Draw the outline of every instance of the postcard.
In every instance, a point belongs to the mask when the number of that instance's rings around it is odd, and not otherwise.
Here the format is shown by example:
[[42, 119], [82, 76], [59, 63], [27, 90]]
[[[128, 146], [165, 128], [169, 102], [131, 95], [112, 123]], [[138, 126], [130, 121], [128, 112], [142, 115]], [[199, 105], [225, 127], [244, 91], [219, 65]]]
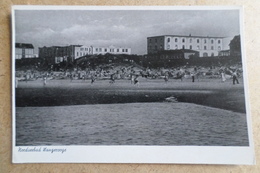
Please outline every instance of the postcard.
[[234, 6], [109, 6], [12, 6], [12, 86], [13, 150], [12, 159], [13, 163], [151, 163], [174, 164], [237, 164], [250, 165], [255, 163], [246, 71], [243, 28], [243, 8]]

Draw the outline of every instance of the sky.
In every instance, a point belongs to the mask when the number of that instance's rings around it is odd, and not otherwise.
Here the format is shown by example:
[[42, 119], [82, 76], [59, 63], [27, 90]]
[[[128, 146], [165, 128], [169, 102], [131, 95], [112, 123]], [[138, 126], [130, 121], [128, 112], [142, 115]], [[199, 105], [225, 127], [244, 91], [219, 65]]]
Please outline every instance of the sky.
[[240, 33], [239, 20], [239, 10], [15, 10], [15, 43], [30, 43], [34, 45], [36, 54], [38, 51], [38, 47], [49, 46], [64, 46], [73, 44], [99, 46], [108, 46], [112, 45], [118, 47], [130, 47], [133, 54], [143, 55], [147, 53], [147, 37], [162, 35], [183, 35], [204, 36], [226, 37], [231, 38]]

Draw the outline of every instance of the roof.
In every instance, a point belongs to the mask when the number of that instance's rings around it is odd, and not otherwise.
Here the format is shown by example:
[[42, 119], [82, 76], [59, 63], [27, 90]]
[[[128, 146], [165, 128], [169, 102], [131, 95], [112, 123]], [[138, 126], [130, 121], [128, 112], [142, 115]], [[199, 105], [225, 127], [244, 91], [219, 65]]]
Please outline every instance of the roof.
[[46, 48], [62, 48], [75, 47], [80, 47], [83, 45], [67, 45], [65, 46], [52, 46], [46, 47], [48, 46], [39, 47], [39, 49]]
[[27, 48], [34, 49], [34, 46], [32, 44], [24, 43], [15, 43], [15, 48]]
[[148, 38], [163, 37], [168, 37], [166, 36], [175, 37], [181, 37], [196, 38], [226, 38], [224, 37], [207, 36], [199, 36], [185, 35], [159, 35], [161, 36], [157, 36], [147, 37], [148, 40]]
[[131, 49], [130, 47], [120, 47], [122, 46], [118, 47], [114, 46], [115, 45], [111, 45], [109, 46], [91, 46], [94, 48], [116, 48], [114, 49], [118, 48]]

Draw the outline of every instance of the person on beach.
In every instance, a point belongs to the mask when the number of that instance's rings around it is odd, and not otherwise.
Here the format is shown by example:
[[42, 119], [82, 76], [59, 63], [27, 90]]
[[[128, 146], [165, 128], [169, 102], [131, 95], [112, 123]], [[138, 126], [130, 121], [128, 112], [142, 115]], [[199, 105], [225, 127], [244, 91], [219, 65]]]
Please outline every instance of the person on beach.
[[113, 84], [115, 83], [115, 74], [112, 74], [110, 77], [110, 82], [108, 83]]
[[139, 76], [137, 74], [134, 80], [134, 85], [140, 86], [139, 85]]
[[223, 70], [221, 73], [221, 76], [222, 82], [225, 82], [226, 80], [225, 74]]
[[132, 73], [130, 79], [131, 77], [130, 81], [131, 79], [131, 84], [135, 83], [134, 82], [134, 75]]
[[192, 78], [192, 82], [195, 82], [195, 75], [192, 71], [191, 76]]
[[168, 73], [165, 73], [165, 78], [164, 76], [165, 83], [168, 83], [169, 77]]
[[70, 82], [72, 82], [73, 78], [73, 74], [71, 72], [70, 77]]
[[226, 80], [226, 78], [225, 69], [221, 68], [219, 71], [221, 79], [221, 82], [225, 82]]
[[29, 78], [29, 76], [26, 72], [25, 78], [26, 84]]
[[43, 78], [43, 85], [46, 86], [47, 82], [47, 77], [45, 75]]
[[82, 77], [82, 81], [85, 82], [86, 78], [86, 77], [83, 73]]
[[95, 75], [91, 75], [91, 83], [92, 85], [95, 81], [96, 80]]
[[173, 78], [176, 79], [181, 79], [182, 82], [183, 80], [183, 79], [185, 72], [181, 71], [178, 71], [176, 75], [177, 76]]
[[235, 70], [232, 75], [233, 77], [233, 85], [235, 85], [235, 83], [239, 84], [239, 82], [237, 78], [238, 77], [237, 70]]

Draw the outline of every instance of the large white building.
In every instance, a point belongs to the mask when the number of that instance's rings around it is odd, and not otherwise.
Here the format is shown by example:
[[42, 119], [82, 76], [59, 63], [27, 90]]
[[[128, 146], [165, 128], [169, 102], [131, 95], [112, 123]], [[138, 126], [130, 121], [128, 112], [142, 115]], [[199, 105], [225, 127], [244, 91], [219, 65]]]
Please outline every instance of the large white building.
[[83, 56], [87, 55], [92, 54], [93, 50], [92, 52], [92, 47], [90, 46], [79, 46], [75, 47], [74, 55], [75, 59], [76, 59]]
[[108, 53], [113, 54], [131, 54], [131, 48], [121, 47], [110, 46], [106, 47], [98, 46], [86, 46], [82, 45], [82, 46], [75, 47], [75, 59], [76, 59], [83, 56], [88, 55], [101, 54], [103, 55]]
[[201, 57], [218, 56], [219, 51], [223, 50], [223, 41], [224, 37], [220, 37], [200, 36], [194, 36], [188, 35], [190, 36], [172, 35], [163, 35], [161, 36], [148, 37], [147, 40], [147, 52], [148, 54], [152, 54], [157, 53], [164, 50], [169, 50], [188, 49], [200, 52], [199, 53], [200, 58]]

